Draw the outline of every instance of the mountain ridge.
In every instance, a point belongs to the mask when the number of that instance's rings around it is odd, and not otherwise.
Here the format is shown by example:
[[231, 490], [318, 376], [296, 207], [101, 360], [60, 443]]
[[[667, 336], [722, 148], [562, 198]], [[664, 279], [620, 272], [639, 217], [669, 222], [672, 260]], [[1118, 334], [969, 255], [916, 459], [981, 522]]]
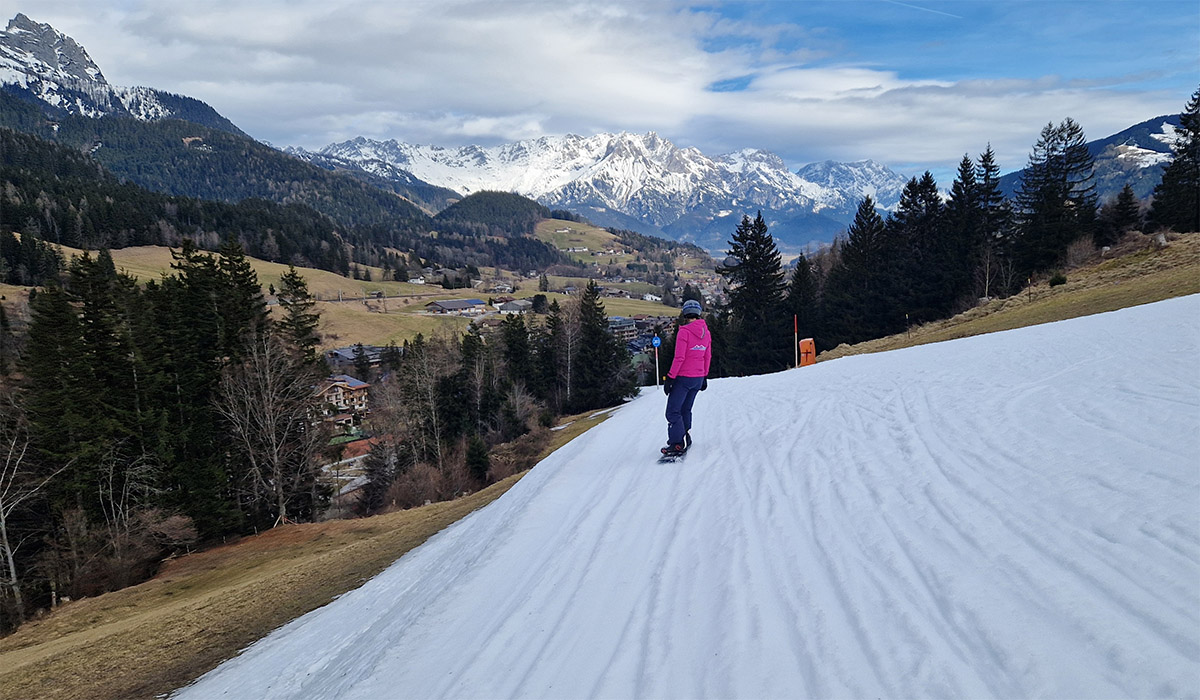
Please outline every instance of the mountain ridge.
[[815, 182], [788, 170], [780, 157], [762, 149], [748, 149], [710, 157], [693, 147], [679, 147], [652, 131], [643, 134], [603, 133], [586, 137], [578, 135], [548, 136], [489, 147], [471, 145], [458, 148], [412, 145], [393, 139], [382, 141], [361, 137], [333, 144], [314, 152], [292, 149], [309, 157], [325, 157], [352, 164], [385, 178], [398, 170], [465, 195], [480, 190], [512, 191], [551, 207], [581, 211], [597, 224], [629, 228], [630, 218], [653, 231], [684, 241], [719, 247], [742, 215], [762, 210], [772, 227], [772, 234], [786, 247], [799, 247], [827, 237], [845, 226], [862, 195], [871, 194], [884, 210], [895, 206], [907, 178], [872, 160], [813, 168], [823, 181]]
[[[653, 131], [543, 137], [488, 147], [469, 145], [457, 148], [412, 145], [395, 140], [377, 141], [362, 136], [314, 151], [291, 147], [270, 147], [323, 170], [347, 174], [386, 194], [397, 195], [430, 217], [471, 193], [483, 190], [518, 193], [551, 208], [576, 210], [597, 225], [638, 231], [719, 250], [742, 217], [761, 211], [781, 249], [790, 252], [832, 240], [852, 219], [858, 203], [869, 194], [882, 212], [893, 210], [908, 179], [875, 160], [812, 163], [792, 172], [774, 152], [750, 148], [710, 157], [694, 147], [679, 147]], [[178, 119], [250, 139], [237, 126], [200, 100], [145, 87], [111, 87], [80, 43], [47, 25], [18, 13], [0, 35], [0, 91], [37, 105], [50, 122], [73, 116], [88, 118], [115, 117], [150, 122]], [[1141, 199], [1150, 195], [1172, 153], [1168, 143], [1178, 115], [1151, 119], [1112, 136], [1088, 143], [1096, 162], [1097, 194], [1105, 202], [1129, 182]], [[1018, 188], [1021, 170], [1002, 176], [1001, 187], [1010, 196]], [[209, 197], [199, 189], [174, 193]], [[152, 171], [162, 164], [146, 163]]]

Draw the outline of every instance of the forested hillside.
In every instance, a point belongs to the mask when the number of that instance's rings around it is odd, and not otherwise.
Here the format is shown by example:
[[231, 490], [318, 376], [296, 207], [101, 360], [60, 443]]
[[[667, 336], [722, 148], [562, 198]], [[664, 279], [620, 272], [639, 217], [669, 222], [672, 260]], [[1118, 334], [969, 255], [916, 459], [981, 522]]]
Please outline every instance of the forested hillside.
[[537, 223], [552, 216], [549, 209], [525, 197], [515, 194], [489, 191], [472, 194], [439, 213], [434, 219], [441, 227], [452, 230], [487, 235], [531, 235]]
[[0, 92], [0, 124], [90, 154], [96, 161], [118, 176], [153, 191], [210, 200], [237, 202], [247, 198], [260, 198], [287, 204], [305, 204], [346, 226], [386, 223], [397, 226], [409, 221], [423, 221], [427, 216], [407, 201], [347, 176], [327, 172], [246, 137], [180, 120], [141, 121], [116, 117], [96, 119], [67, 115], [52, 120], [42, 116], [36, 106]]
[[[235, 204], [159, 194], [120, 180], [90, 158], [74, 150], [6, 129], [0, 129], [0, 229], [20, 232], [28, 237], [80, 248], [119, 248], [135, 245], [180, 245], [185, 237], [213, 250], [223, 240], [231, 237], [242, 242], [249, 254], [271, 261], [306, 262], [316, 267], [345, 273], [349, 266], [346, 249], [331, 220], [302, 204], [284, 205], [261, 199], [247, 199]], [[13, 244], [0, 241], [0, 270], [7, 270], [0, 280], [16, 284], [41, 284], [42, 276], [17, 277], [18, 267], [31, 261], [18, 259]]]
[[[0, 229], [19, 231], [56, 243], [92, 249], [158, 244], [177, 246], [186, 238], [211, 251], [228, 236], [239, 239], [249, 254], [269, 261], [292, 262], [346, 274], [351, 262], [382, 266], [390, 249], [408, 252], [432, 264], [454, 267], [470, 265], [532, 270], [566, 261], [554, 249], [523, 234], [549, 210], [515, 195], [500, 195], [507, 207], [500, 215], [494, 207], [469, 205], [436, 222], [405, 199], [349, 175], [329, 172], [238, 135], [175, 120], [147, 123], [121, 118], [91, 119], [69, 116], [53, 123], [36, 107], [7, 94], [0, 94], [0, 124], [11, 127], [0, 134], [0, 175], [6, 185], [0, 210]], [[10, 255], [6, 274], [11, 282], [20, 262]], [[28, 276], [23, 283], [39, 283], [40, 277]]]

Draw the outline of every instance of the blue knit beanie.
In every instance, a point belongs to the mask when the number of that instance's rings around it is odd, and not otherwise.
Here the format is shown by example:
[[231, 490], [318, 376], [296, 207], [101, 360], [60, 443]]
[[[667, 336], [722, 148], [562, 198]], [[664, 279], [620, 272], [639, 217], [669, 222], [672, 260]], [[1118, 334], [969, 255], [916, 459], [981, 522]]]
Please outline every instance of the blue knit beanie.
[[702, 312], [702, 307], [699, 301], [690, 298], [689, 300], [685, 301], [682, 307], [682, 314], [685, 316], [693, 315], [699, 317]]

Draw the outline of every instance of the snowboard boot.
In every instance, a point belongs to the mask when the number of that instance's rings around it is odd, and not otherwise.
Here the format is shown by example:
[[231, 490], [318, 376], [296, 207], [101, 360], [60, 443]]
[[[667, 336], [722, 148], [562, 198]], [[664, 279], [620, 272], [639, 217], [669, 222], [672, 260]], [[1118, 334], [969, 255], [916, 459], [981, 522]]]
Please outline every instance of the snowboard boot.
[[684, 443], [677, 443], [675, 444], [670, 444], [664, 447], [659, 451], [665, 456], [675, 456], [682, 455], [687, 449]]

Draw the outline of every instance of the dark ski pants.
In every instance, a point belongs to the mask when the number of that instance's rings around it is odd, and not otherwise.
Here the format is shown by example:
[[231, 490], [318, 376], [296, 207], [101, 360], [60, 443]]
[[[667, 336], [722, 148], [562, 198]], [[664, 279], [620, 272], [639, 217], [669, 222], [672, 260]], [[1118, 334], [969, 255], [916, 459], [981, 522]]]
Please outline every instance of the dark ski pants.
[[704, 381], [704, 377], [685, 377], [681, 376], [676, 378], [673, 388], [667, 399], [666, 416], [668, 423], [668, 442], [672, 445], [682, 443], [686, 431], [690, 430], [692, 423], [692, 407], [696, 396]]

